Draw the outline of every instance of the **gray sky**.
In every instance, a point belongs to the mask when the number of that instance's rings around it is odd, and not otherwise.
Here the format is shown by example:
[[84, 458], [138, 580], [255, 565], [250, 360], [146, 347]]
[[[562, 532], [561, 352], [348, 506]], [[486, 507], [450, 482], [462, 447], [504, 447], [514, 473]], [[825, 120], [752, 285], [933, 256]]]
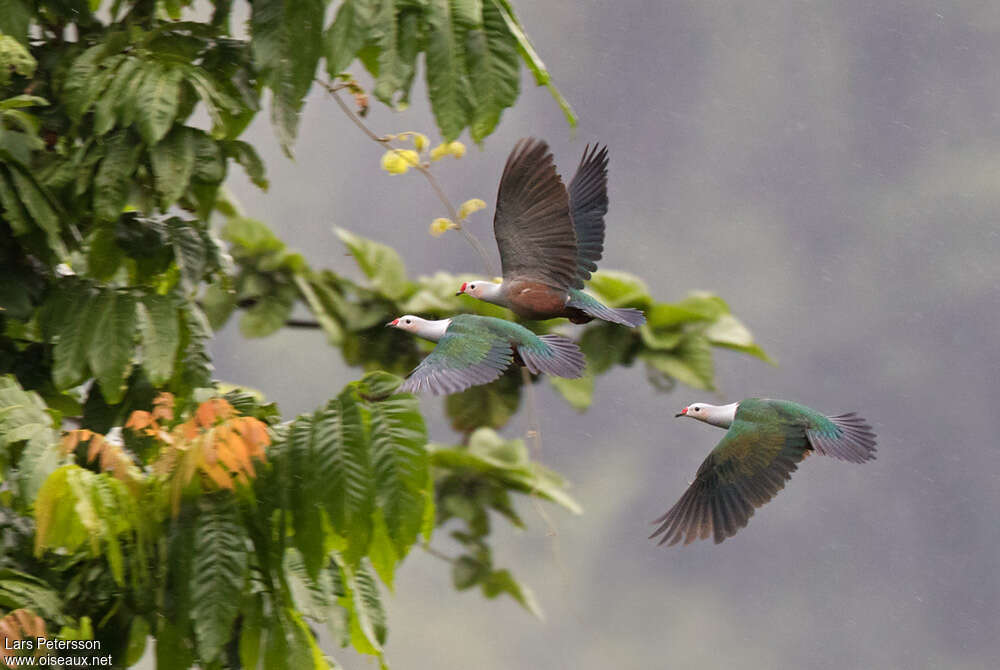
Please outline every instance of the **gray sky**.
[[[578, 416], [546, 387], [540, 387], [544, 462], [570, 477], [584, 517], [552, 511], [558, 533], [553, 539], [531, 505], [521, 506], [531, 530], [495, 532], [498, 560], [533, 587], [548, 617], [542, 624], [511, 603], [452, 591], [447, 566], [417, 551], [405, 562], [390, 600], [389, 660], [395, 668], [434, 669], [722, 667], [759, 668], [988, 668], [1000, 653], [996, 627], [1000, 608], [1000, 474], [996, 416], [1000, 376], [1000, 6], [981, 2], [710, 2], [516, 2], [524, 23], [559, 86], [582, 118], [573, 134], [544, 90], [528, 86], [483, 150], [435, 167], [453, 201], [481, 196], [491, 208], [473, 216], [473, 229], [492, 251], [490, 219], [502, 161], [517, 138], [532, 134], [550, 141], [564, 176], [571, 174], [587, 141], [610, 146], [610, 208], [604, 266], [642, 275], [659, 299], [676, 301], [695, 288], [722, 295], [780, 366], [726, 352], [717, 352], [718, 397], [680, 388], [665, 396], [647, 388], [641, 367], [617, 370], [598, 380], [594, 409]], [[315, 265], [352, 273], [352, 263], [329, 230], [336, 224], [400, 248], [411, 273], [481, 271], [478, 258], [457, 234], [432, 239], [425, 231], [442, 209], [419, 175], [387, 176], [378, 169], [379, 151], [318, 91], [307, 106], [294, 163], [282, 157], [263, 114], [249, 138], [263, 147], [273, 188], [262, 195], [237, 174], [230, 184], [250, 214], [268, 222]], [[646, 540], [652, 520], [677, 500], [722, 431], [668, 416], [693, 400], [735, 400], [755, 395], [794, 399], [831, 413], [855, 410], [872, 421], [879, 435], [879, 460], [860, 467], [820, 457], [806, 461], [787, 487], [732, 539], [664, 549]], [[231, 324], [214, 345], [219, 377], [261, 388], [289, 414], [312, 410], [355, 376], [315, 332], [292, 332], [245, 342]], [[399, 115], [375, 105], [369, 120], [375, 131], [433, 130], [422, 85], [411, 109]], [[426, 400], [434, 440], [452, 438], [434, 399]], [[331, 650], [349, 668], [370, 667], [344, 651]], [[520, 416], [504, 432], [515, 437], [525, 426]], [[451, 550], [445, 532], [434, 543]]]

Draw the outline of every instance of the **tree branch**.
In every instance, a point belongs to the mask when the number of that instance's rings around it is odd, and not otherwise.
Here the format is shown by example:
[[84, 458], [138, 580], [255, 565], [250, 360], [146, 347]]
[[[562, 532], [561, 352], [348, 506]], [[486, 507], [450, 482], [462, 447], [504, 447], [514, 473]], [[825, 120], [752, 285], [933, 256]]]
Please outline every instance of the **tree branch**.
[[[452, 222], [482, 259], [486, 271], [491, 277], [499, 274], [487, 251], [479, 240], [466, 229], [458, 215], [457, 210], [447, 197], [440, 183], [427, 164], [418, 162], [411, 162], [412, 166], [424, 176], [446, 209]], [[325, 88], [344, 113], [363, 133], [373, 141], [389, 149], [399, 150], [401, 148], [393, 146], [389, 137], [376, 135], [364, 122], [342, 99], [339, 92], [349, 85], [345, 83], [334, 85], [317, 79], [320, 85]]]

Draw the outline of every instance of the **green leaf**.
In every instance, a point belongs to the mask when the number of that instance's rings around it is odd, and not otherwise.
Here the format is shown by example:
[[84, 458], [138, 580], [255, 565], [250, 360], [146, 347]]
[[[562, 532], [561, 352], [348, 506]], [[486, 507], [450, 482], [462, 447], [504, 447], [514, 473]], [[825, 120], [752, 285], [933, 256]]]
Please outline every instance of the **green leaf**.
[[102, 43], [89, 48], [76, 58], [66, 73], [62, 93], [62, 99], [65, 105], [67, 115], [75, 122], [79, 122], [83, 116], [94, 102], [100, 96], [109, 80], [99, 69], [99, 63], [105, 57], [106, 45]]
[[386, 619], [376, 581], [365, 564], [361, 563], [355, 568], [345, 562], [338, 555], [333, 554], [342, 575], [341, 580], [345, 591], [340, 603], [350, 612], [350, 639], [356, 650], [362, 653], [381, 656], [382, 648], [386, 638]]
[[395, 568], [401, 558], [391, 537], [385, 521], [383, 510], [377, 509], [373, 516], [373, 533], [368, 552], [368, 557], [381, 580], [392, 590], [394, 580]]
[[282, 328], [291, 315], [294, 305], [294, 293], [285, 286], [285, 290], [281, 290], [259, 297], [254, 305], [242, 313], [239, 322], [240, 332], [245, 337], [263, 337], [273, 334]]
[[454, 588], [461, 591], [470, 588], [478, 583], [489, 574], [489, 568], [482, 562], [471, 556], [463, 555], [456, 560], [452, 567], [452, 580]]
[[297, 417], [288, 430], [283, 453], [287, 464], [289, 478], [293, 484], [288, 492], [292, 514], [293, 534], [292, 539], [310, 578], [316, 579], [327, 560], [322, 512], [325, 484], [317, 474], [316, 467], [317, 450], [313, 428], [313, 416], [306, 415]]
[[610, 307], [616, 307], [632, 306], [643, 307], [651, 302], [648, 288], [642, 280], [630, 273], [611, 270], [602, 270], [593, 274], [587, 286], [588, 290], [593, 293], [602, 302]]
[[195, 161], [195, 140], [191, 129], [181, 126], [173, 128], [167, 136], [154, 147], [149, 148], [150, 162], [154, 177], [156, 189], [160, 199], [160, 207], [164, 212], [181, 197], [187, 188], [194, 173]]
[[325, 670], [329, 667], [309, 628], [296, 611], [289, 607], [278, 611], [269, 621], [264, 653], [264, 669], [269, 670], [280, 670], [286, 668], [298, 668], [320, 670]]
[[334, 21], [324, 36], [324, 50], [328, 75], [333, 78], [346, 69], [354, 59], [367, 37], [373, 18], [377, 0], [345, 0], [339, 7]]
[[376, 289], [390, 299], [397, 300], [404, 296], [410, 289], [411, 285], [407, 278], [404, 264], [398, 253], [389, 246], [358, 236], [342, 228], [335, 228], [335, 232], [348, 248], [366, 277], [370, 279]]
[[[225, 81], [218, 81], [206, 70], [199, 66], [185, 62], [181, 64], [174, 63], [182, 72], [185, 81], [194, 91], [205, 106], [207, 111], [213, 122], [212, 135], [217, 138], [227, 137], [227, 113], [231, 115], [239, 116], [247, 113], [247, 108], [244, 103], [234, 98], [228, 91], [233, 90], [231, 86], [227, 86]], [[232, 116], [228, 116], [228, 120], [233, 121]], [[256, 102], [251, 102], [252, 106], [256, 106]]]
[[[98, 98], [94, 107], [94, 133], [99, 136], [103, 136], [113, 129], [123, 110], [127, 107], [134, 116], [137, 103], [134, 98], [134, 93], [140, 89], [145, 71], [141, 69], [142, 60], [131, 57], [125, 59], [115, 72], [114, 77], [103, 94]], [[131, 120], [121, 125], [130, 125]]]
[[46, 582], [32, 575], [9, 568], [1, 568], [0, 573], [0, 608], [8, 612], [17, 609], [24, 608], [29, 609], [41, 617], [59, 622], [64, 620], [65, 616], [62, 611], [62, 605], [60, 597]]
[[714, 367], [710, 343], [704, 335], [693, 333], [685, 337], [675, 350], [671, 353], [655, 351], [644, 353], [642, 357], [652, 369], [669, 377], [694, 388], [704, 390], [713, 390]]
[[149, 623], [145, 617], [140, 616], [134, 618], [129, 629], [129, 633], [125, 656], [125, 666], [129, 667], [139, 662], [145, 654], [150, 631]]
[[127, 202], [132, 175], [136, 168], [140, 145], [131, 141], [126, 131], [118, 131], [105, 142], [106, 149], [105, 155], [98, 168], [93, 181], [95, 214], [102, 219], [110, 221], [118, 219]]
[[59, 238], [61, 225], [59, 217], [48, 196], [32, 175], [24, 171], [18, 166], [11, 165], [10, 170], [13, 185], [18, 194], [23, 205], [38, 227], [45, 231], [50, 245], [57, 249], [62, 246]]
[[183, 76], [181, 69], [157, 63], [151, 63], [145, 67], [146, 73], [136, 95], [136, 103], [138, 107], [138, 130], [146, 144], [152, 146], [158, 143], [167, 133], [173, 124], [177, 111], [180, 98], [180, 86]]
[[285, 249], [285, 245], [270, 229], [267, 225], [255, 219], [243, 217], [233, 217], [228, 219], [222, 231], [222, 238], [240, 247], [239, 253], [243, 255], [258, 256], [267, 254]]
[[477, 144], [494, 131], [504, 110], [515, 103], [519, 93], [520, 63], [516, 40], [508, 29], [501, 13], [492, 2], [486, 1], [482, 7], [482, 22], [469, 34], [467, 47], [470, 79], [475, 96], [475, 102], [470, 125], [470, 135]]
[[374, 480], [365, 430], [356, 391], [350, 386], [337, 397], [331, 400], [313, 415], [314, 475], [325, 484], [324, 504], [335, 532], [349, 540], [345, 555], [350, 564], [355, 564], [367, 550], [372, 530], [372, 515], [375, 499]]
[[0, 169], [0, 204], [4, 209], [4, 217], [10, 226], [15, 237], [29, 234], [33, 228], [30, 220], [19, 199], [15, 188], [6, 170]]
[[228, 320], [236, 307], [236, 295], [235, 291], [227, 289], [223, 284], [218, 282], [210, 284], [205, 288], [200, 301], [203, 309], [213, 330], [219, 331]]
[[[24, 108], [38, 106], [48, 106], [50, 103], [44, 98], [38, 96], [26, 94], [21, 94], [0, 100], [0, 111], [5, 110], [19, 109]], [[0, 0], [1, 7], [4, 0]]]
[[394, 2], [383, 0], [378, 5], [369, 30], [369, 38], [379, 50], [377, 61], [377, 75], [373, 92], [377, 99], [392, 107], [396, 106], [394, 99], [396, 92], [402, 92], [405, 99], [414, 75], [417, 37], [418, 14], [414, 11], [398, 10]]
[[103, 548], [113, 577], [119, 585], [124, 585], [123, 556], [118, 536], [131, 528], [138, 516], [134, 500], [122, 482], [105, 474], [98, 474], [70, 463], [52, 472], [39, 490], [35, 506], [35, 518], [36, 528], [34, 554], [40, 557], [46, 548], [58, 548], [72, 552], [86, 545], [92, 556], [98, 556]]
[[103, 225], [96, 229], [90, 237], [87, 259], [88, 275], [102, 281], [108, 281], [115, 273], [121, 264], [124, 254], [116, 242], [116, 234], [113, 226]]
[[202, 498], [199, 505], [193, 560], [191, 616], [200, 656], [204, 661], [211, 661], [218, 657], [234, 632], [233, 627], [247, 575], [248, 561], [245, 531], [236, 507], [230, 499], [220, 495]]
[[180, 354], [177, 361], [173, 377], [172, 390], [175, 392], [206, 387], [211, 384], [212, 363], [206, 349], [207, 343], [211, 337], [211, 328], [201, 310], [193, 302], [185, 302], [181, 308], [182, 320]]
[[433, 444], [428, 445], [432, 467], [476, 473], [487, 476], [504, 487], [523, 493], [539, 496], [557, 504], [576, 514], [582, 513], [580, 506], [565, 490], [566, 484], [559, 476], [545, 468], [528, 460], [527, 451], [522, 440], [504, 440], [491, 428], [480, 428], [470, 436], [468, 446], [451, 448]]
[[361, 563], [355, 572], [352, 591], [354, 598], [354, 612], [359, 625], [367, 640], [379, 649], [385, 642], [387, 634], [386, 618], [378, 587], [373, 575], [365, 563]]
[[193, 655], [188, 638], [183, 631], [164, 617], [160, 617], [159, 626], [156, 637], [156, 670], [186, 670], [192, 666], [194, 662]]
[[130, 295], [111, 289], [107, 289], [100, 292], [93, 304], [94, 314], [93, 330], [87, 351], [87, 360], [100, 386], [101, 391], [108, 404], [118, 404], [124, 395], [125, 387], [124, 383], [129, 371], [135, 346], [136, 325], [136, 310], [135, 299]]
[[28, 45], [28, 30], [33, 14], [33, 4], [25, 0], [0, 0], [0, 33], [11, 36], [27, 48]]
[[535, 79], [537, 85], [545, 85], [562, 110], [569, 126], [573, 128], [577, 127], [578, 119], [572, 108], [552, 82], [550, 74], [528, 38], [515, 14], [512, 6], [509, 0], [485, 0], [495, 6], [500, 13], [510, 32], [517, 41], [519, 52]]
[[428, 471], [427, 433], [417, 399], [409, 393], [366, 405], [370, 423], [371, 456], [375, 477], [377, 503], [383, 514], [389, 534], [400, 557], [404, 556], [416, 540], [421, 529]]
[[504, 374], [496, 383], [472, 387], [461, 392], [448, 395], [445, 399], [445, 409], [454, 429], [461, 432], [469, 432], [481, 426], [496, 428], [504, 426], [517, 411], [521, 399], [518, 373]]
[[728, 348], [747, 353], [770, 363], [775, 363], [754, 341], [753, 336], [743, 323], [729, 313], [722, 315], [705, 330], [704, 334], [713, 345]]
[[187, 129], [193, 142], [195, 156], [193, 178], [206, 183], [218, 183], [224, 181], [226, 174], [226, 165], [222, 151], [218, 143], [203, 131], [195, 129]]
[[142, 339], [142, 361], [151, 382], [154, 386], [160, 386], [166, 383], [172, 375], [180, 341], [180, 326], [177, 309], [172, 297], [153, 294], [148, 294], [141, 299], [139, 314], [139, 322]]
[[323, 22], [325, 6], [321, 0], [303, 0], [287, 3], [282, 0], [263, 0], [254, 3], [250, 23], [252, 35], [251, 46], [255, 63], [262, 72], [273, 93], [272, 104], [272, 121], [283, 149], [289, 156], [297, 133], [299, 115], [305, 96], [311, 87], [323, 48]]
[[239, 642], [238, 641], [240, 665], [247, 670], [256, 670], [259, 666], [263, 634], [260, 596], [249, 599], [250, 605], [243, 608]]
[[469, 0], [429, 0], [427, 7], [426, 28], [427, 45], [425, 54], [427, 87], [433, 113], [440, 132], [446, 141], [455, 140], [468, 124], [472, 114], [471, 91], [468, 76], [465, 67], [464, 38], [470, 22], [475, 22], [474, 3]]
[[499, 570], [493, 572], [482, 581], [482, 591], [487, 598], [493, 598], [502, 594], [507, 594], [514, 598], [519, 604], [538, 618], [544, 620], [544, 616], [532, 591], [526, 586], [518, 582], [508, 570]]
[[[33, 502], [37, 491], [49, 474], [59, 466], [60, 458], [56, 445], [57, 439], [52, 418], [46, 411], [46, 404], [36, 392], [24, 390], [13, 375], [0, 376], [0, 448], [6, 450], [16, 443], [24, 442], [26, 446], [17, 464], [18, 469], [15, 476], [22, 501], [29, 504]], [[5, 480], [11, 473], [5, 472]], [[5, 465], [7, 459], [0, 459]]]
[[226, 153], [237, 161], [245, 170], [252, 183], [263, 190], [267, 190], [269, 185], [266, 175], [264, 164], [253, 145], [239, 140], [232, 140], [224, 143]]
[[203, 236], [193, 223], [177, 217], [173, 217], [167, 221], [169, 238], [185, 291], [189, 293], [195, 291], [205, 272], [208, 261], [208, 254]]
[[88, 363], [88, 354], [98, 315], [96, 293], [78, 285], [72, 285], [54, 294], [50, 309], [55, 312], [53, 326], [55, 337], [53, 375], [53, 380], [58, 389], [66, 389], [81, 383], [87, 377]]
[[340, 346], [344, 339], [344, 331], [340, 324], [319, 298], [308, 280], [300, 274], [295, 274], [293, 278], [297, 288], [326, 334], [329, 343], [334, 346]]

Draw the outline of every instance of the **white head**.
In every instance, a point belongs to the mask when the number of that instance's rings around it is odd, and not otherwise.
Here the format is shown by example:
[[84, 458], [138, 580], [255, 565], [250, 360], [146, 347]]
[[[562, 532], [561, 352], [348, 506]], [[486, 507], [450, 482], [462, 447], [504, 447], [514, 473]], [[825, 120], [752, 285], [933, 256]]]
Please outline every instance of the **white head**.
[[502, 288], [502, 282], [493, 282], [484, 280], [463, 283], [456, 295], [460, 295], [465, 294], [483, 301], [494, 303], [499, 299]]
[[697, 402], [687, 406], [675, 415], [675, 417], [687, 416], [718, 427], [727, 428], [732, 424], [738, 407], [738, 403], [732, 403], [727, 405], [717, 406], [701, 402]]
[[447, 319], [432, 321], [428, 320], [412, 315], [405, 315], [392, 320], [387, 323], [385, 327], [391, 327], [406, 331], [428, 340], [437, 341], [444, 335], [451, 320]]

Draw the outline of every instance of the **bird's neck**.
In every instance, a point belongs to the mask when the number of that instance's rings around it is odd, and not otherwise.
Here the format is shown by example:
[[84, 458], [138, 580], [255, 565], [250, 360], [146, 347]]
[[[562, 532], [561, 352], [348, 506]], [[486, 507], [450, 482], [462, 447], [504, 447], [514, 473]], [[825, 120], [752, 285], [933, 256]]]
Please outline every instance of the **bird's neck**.
[[424, 321], [414, 333], [420, 337], [432, 341], [439, 341], [444, 335], [448, 327], [451, 323], [451, 319], [445, 319], [433, 321]]
[[706, 406], [706, 415], [703, 420], [707, 423], [715, 426], [728, 429], [734, 421], [739, 402], [729, 404], [720, 406], [714, 406], [710, 405]]
[[507, 306], [507, 301], [503, 283], [486, 283], [483, 287], [480, 299], [489, 303], [501, 306]]

